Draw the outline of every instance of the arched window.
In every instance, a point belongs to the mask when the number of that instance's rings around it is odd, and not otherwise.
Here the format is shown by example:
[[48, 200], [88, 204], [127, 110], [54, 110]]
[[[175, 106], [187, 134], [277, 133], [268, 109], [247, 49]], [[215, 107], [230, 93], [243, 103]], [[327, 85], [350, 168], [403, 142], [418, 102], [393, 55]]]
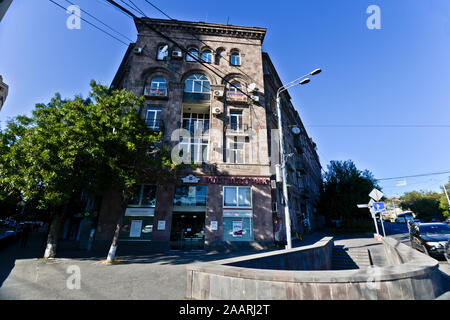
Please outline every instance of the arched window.
[[242, 65], [241, 64], [240, 52], [235, 51], [231, 53], [230, 57], [230, 61], [231, 65], [238, 66]]
[[167, 84], [165, 79], [161, 77], [156, 77], [151, 80], [150, 85], [147, 85], [145, 89], [145, 95], [150, 96], [167, 96]]
[[202, 60], [203, 62], [212, 63], [213, 53], [212, 55], [212, 50], [208, 49], [207, 49], [202, 52]]
[[197, 61], [198, 61], [199, 53], [197, 49], [195, 48], [191, 48], [189, 49], [188, 50], [188, 54], [186, 56], [186, 61], [192, 62]]
[[168, 45], [162, 45], [158, 47], [157, 58], [157, 60], [167, 60], [168, 54]]
[[241, 83], [237, 81], [232, 81], [229, 87], [229, 91], [236, 94], [242, 94], [242, 87]]
[[208, 78], [201, 74], [194, 74], [190, 76], [185, 80], [185, 85], [184, 92], [197, 93], [210, 93], [210, 83], [208, 79]]

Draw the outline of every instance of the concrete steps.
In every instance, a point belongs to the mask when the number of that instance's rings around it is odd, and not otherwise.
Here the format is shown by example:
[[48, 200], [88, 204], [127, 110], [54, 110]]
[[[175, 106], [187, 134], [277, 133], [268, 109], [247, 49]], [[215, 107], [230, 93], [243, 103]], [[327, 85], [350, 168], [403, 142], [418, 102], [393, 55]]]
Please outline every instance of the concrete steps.
[[371, 258], [368, 249], [362, 248], [346, 248], [339, 246], [335, 246], [333, 249], [332, 270], [345, 270], [360, 269], [367, 268], [371, 266]]

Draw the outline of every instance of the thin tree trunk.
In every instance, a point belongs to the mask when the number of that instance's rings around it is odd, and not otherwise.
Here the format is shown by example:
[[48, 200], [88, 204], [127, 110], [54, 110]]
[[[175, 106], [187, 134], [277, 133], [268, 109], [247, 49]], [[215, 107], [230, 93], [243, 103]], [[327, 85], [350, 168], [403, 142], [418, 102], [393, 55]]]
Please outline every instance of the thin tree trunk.
[[116, 254], [116, 253], [120, 231], [123, 219], [123, 216], [125, 212], [127, 206], [124, 201], [121, 208], [121, 213], [116, 224], [116, 226], [110, 249], [107, 256], [107, 262], [110, 263], [114, 261]]
[[56, 255], [56, 250], [57, 246], [60, 227], [66, 210], [67, 205], [64, 210], [64, 212], [55, 212], [52, 219], [49, 230], [47, 239], [47, 243], [44, 255], [44, 258], [48, 259], [49, 258], [54, 258]]

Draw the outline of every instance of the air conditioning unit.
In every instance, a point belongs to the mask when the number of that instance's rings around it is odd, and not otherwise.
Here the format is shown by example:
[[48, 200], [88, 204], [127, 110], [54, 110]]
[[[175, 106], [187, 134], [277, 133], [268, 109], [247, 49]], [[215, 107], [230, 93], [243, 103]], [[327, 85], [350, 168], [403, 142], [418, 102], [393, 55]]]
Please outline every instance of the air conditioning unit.
[[143, 52], [143, 48], [139, 47], [135, 47], [137, 48], [134, 48], [134, 53], [137, 54], [141, 54]]
[[259, 96], [252, 95], [251, 98], [253, 101], [258, 102], [259, 102]]
[[173, 50], [175, 51], [172, 51], [172, 57], [175, 58], [182, 58], [182, 52], [177, 50]]
[[223, 97], [224, 93], [224, 91], [220, 90], [214, 90], [213, 94], [215, 98], [216, 97]]
[[217, 107], [213, 108], [212, 112], [214, 115], [218, 115], [222, 113], [222, 111], [220, 107]]

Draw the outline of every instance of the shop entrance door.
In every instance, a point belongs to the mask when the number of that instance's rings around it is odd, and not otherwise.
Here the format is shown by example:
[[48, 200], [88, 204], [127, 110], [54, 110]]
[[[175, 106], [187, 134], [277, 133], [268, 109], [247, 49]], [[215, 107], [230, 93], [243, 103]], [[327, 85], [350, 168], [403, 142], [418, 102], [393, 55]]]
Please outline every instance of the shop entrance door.
[[174, 250], [200, 250], [204, 249], [205, 229], [205, 212], [173, 212], [170, 241], [170, 248]]

